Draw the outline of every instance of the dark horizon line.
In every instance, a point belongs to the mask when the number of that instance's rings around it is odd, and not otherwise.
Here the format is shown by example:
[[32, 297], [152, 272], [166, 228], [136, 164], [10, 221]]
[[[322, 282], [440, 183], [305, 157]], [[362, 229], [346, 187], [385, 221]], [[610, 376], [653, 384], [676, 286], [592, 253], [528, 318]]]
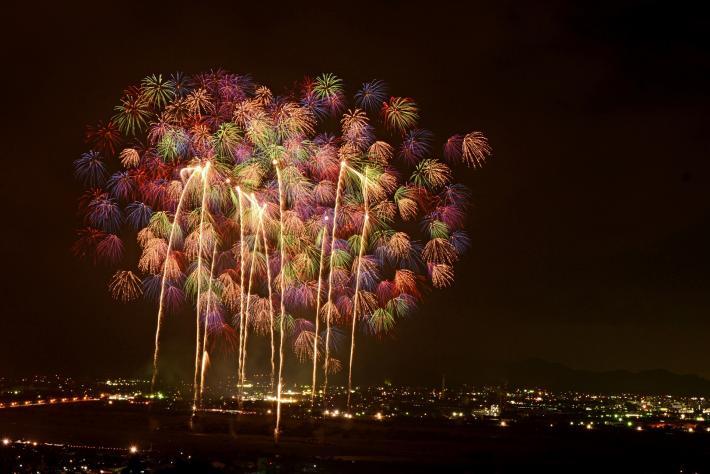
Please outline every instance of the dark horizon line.
[[[458, 370], [450, 373], [440, 372], [440, 376], [445, 378], [448, 386], [450, 380], [452, 386], [461, 385], [504, 385], [510, 382], [503, 380], [494, 384], [488, 382], [482, 383], [481, 379], [499, 378], [504, 379], [508, 378], [503, 373], [519, 368], [524, 364], [542, 364], [562, 370], [578, 373], [585, 373], [592, 376], [626, 373], [632, 375], [650, 374], [654, 373], [671, 375], [681, 377], [692, 377], [710, 383], [710, 378], [693, 372], [681, 372], [660, 367], [641, 369], [620, 368], [608, 369], [590, 369], [574, 367], [563, 363], [539, 357], [529, 357], [509, 361], [487, 362], [488, 374], [484, 374], [480, 371], [474, 369], [472, 374], [460, 374]], [[7, 375], [0, 375], [0, 380], [14, 380], [32, 377], [49, 377], [58, 376], [80, 380], [93, 380], [97, 381], [115, 378], [119, 378], [135, 380], [150, 379], [150, 373], [146, 372], [141, 374], [136, 371], [131, 371], [96, 374], [80, 374], [70, 373], [64, 374], [58, 371], [41, 372]], [[399, 382], [389, 382], [394, 386], [410, 386], [435, 387], [435, 384], [420, 382], [421, 383]], [[268, 376], [268, 373], [251, 375], [251, 377]], [[383, 376], [382, 384], [391, 379], [387, 376]], [[376, 386], [371, 381], [362, 386]], [[192, 383], [192, 379], [186, 378], [184, 383]], [[468, 379], [472, 382], [461, 382], [462, 379]], [[292, 382], [298, 385], [311, 383]], [[489, 372], [498, 372], [497, 377]], [[171, 381], [168, 385], [175, 385]]]

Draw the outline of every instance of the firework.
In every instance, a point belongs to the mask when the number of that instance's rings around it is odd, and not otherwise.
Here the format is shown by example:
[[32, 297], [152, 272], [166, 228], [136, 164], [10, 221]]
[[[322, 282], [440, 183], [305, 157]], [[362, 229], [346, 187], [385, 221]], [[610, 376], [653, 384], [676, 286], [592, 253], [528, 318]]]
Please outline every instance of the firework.
[[125, 270], [119, 270], [113, 276], [109, 284], [109, 288], [111, 293], [114, 298], [123, 302], [129, 302], [137, 299], [142, 295], [143, 291], [140, 278], [136, 274], [131, 271]]
[[[419, 108], [412, 98], [388, 96], [386, 84], [378, 79], [363, 84], [349, 103], [344, 80], [330, 73], [302, 81], [295, 92], [280, 95], [244, 76], [218, 70], [196, 75], [153, 74], [125, 90], [111, 120], [86, 129], [89, 150], [73, 162], [75, 176], [86, 189], [80, 200], [81, 227], [73, 252], [96, 263], [130, 269], [116, 271], [109, 284], [110, 293], [121, 302], [143, 297], [156, 301], [157, 311], [152, 387], [158, 382], [161, 334], [167, 314], [188, 306], [195, 310], [195, 355], [193, 403], [196, 410], [203, 406], [206, 371], [216, 355], [214, 347], [234, 348], [240, 404], [248, 372], [246, 363], [249, 338], [266, 338], [270, 353], [272, 391], [276, 401], [274, 437], [279, 440], [286, 353], [290, 350], [312, 366], [311, 400], [314, 407], [320, 379], [324, 401], [330, 376], [342, 368], [341, 341], [349, 332], [347, 406], [351, 398], [358, 333], [384, 338], [399, 322], [413, 312], [428, 286], [439, 288], [454, 285], [455, 265], [472, 242], [464, 230], [470, 193], [453, 179], [461, 167], [481, 167], [491, 155], [490, 144], [479, 131], [451, 136], [442, 148], [446, 164], [435, 156], [432, 133], [418, 126]], [[137, 253], [137, 262], [126, 262]]]
[[392, 97], [389, 101], [382, 104], [382, 115], [386, 126], [392, 130], [402, 133], [415, 125], [418, 119], [418, 107], [412, 99], [399, 97]]
[[312, 347], [313, 368], [312, 373], [311, 407], [315, 402], [315, 396], [317, 384], [317, 363], [318, 359], [319, 331], [323, 276], [323, 271], [326, 245], [327, 241], [327, 229], [328, 215], [323, 216], [324, 224], [321, 234], [321, 242], [319, 258], [318, 273], [317, 300], [314, 321], [314, 327]]
[[[253, 247], [251, 251], [251, 259], [250, 268], [248, 274], [248, 287], [246, 295], [246, 302], [244, 312], [245, 316], [243, 330], [242, 347], [241, 352], [242, 360], [240, 364], [241, 370], [239, 376], [239, 382], [240, 386], [244, 386], [245, 381], [247, 349], [248, 334], [250, 307], [252, 300], [252, 289], [254, 277], [257, 252], [259, 244], [259, 236], [263, 228], [263, 207], [258, 207], [258, 222], [254, 236], [254, 240]], [[251, 200], [254, 206], [255, 200], [252, 195]]]
[[[160, 294], [158, 304], [158, 312], [154, 347], [155, 346], [153, 362], [153, 373], [151, 381], [151, 391], [154, 392], [158, 373], [158, 364], [160, 344], [160, 333], [164, 315], [167, 277], [167, 273], [169, 258], [176, 235], [179, 228], [179, 218], [186, 193], [193, 178], [201, 169], [195, 168], [191, 173], [184, 187], [179, 200], [173, 222], [171, 226], [164, 259], [162, 267], [162, 273], [160, 287]], [[149, 273], [152, 269], [148, 268]]]
[[243, 344], [245, 329], [245, 294], [244, 290], [245, 284], [245, 248], [246, 244], [245, 235], [246, 228], [244, 220], [245, 214], [245, 206], [241, 189], [238, 185], [236, 188], [238, 200], [239, 236], [239, 263], [240, 269], [239, 273], [240, 277], [239, 292], [239, 341], [237, 375], [238, 393], [240, 405], [242, 401], [242, 391], [241, 378], [244, 346]]
[[[199, 399], [200, 406], [202, 405], [204, 393], [207, 362], [209, 355], [207, 349], [209, 330], [208, 332], [207, 316], [205, 319], [205, 328], [203, 332], [203, 340], [202, 344], [203, 352], [203, 362], [201, 366], [201, 371], [199, 387], [200, 388]], [[212, 257], [211, 258], [208, 289], [208, 296], [205, 313], [208, 316], [212, 307], [214, 269], [216, 261], [217, 245], [213, 245]]]
[[276, 418], [274, 432], [274, 440], [278, 441], [280, 433], [281, 399], [283, 380], [284, 352], [283, 354], [284, 336], [284, 324], [286, 317], [285, 303], [284, 299], [286, 287], [285, 275], [284, 270], [285, 270], [286, 248], [284, 236], [284, 228], [285, 200], [282, 175], [278, 160], [274, 159], [273, 164], [276, 169], [277, 179], [279, 210], [279, 241], [280, 255], [279, 262], [280, 266], [279, 275], [280, 311], [279, 316], [279, 362], [278, 373], [276, 382], [277, 388], [276, 400], [277, 400]]
[[345, 176], [346, 163], [343, 159], [340, 164], [340, 170], [338, 176], [332, 223], [332, 232], [330, 242], [330, 255], [328, 285], [328, 294], [326, 306], [326, 331], [325, 348], [323, 396], [324, 400], [326, 395], [329, 370], [330, 356], [330, 343], [332, 320], [334, 305], [333, 301], [334, 289], [334, 272], [337, 254], [335, 246], [338, 218], [342, 189], [342, 182]]
[[266, 266], [267, 278], [266, 285], [268, 289], [269, 315], [270, 352], [271, 374], [271, 390], [274, 391], [275, 363], [275, 352], [274, 329], [274, 313], [272, 289], [272, 284], [271, 267], [268, 261], [269, 249], [265, 231], [262, 225], [262, 236], [264, 248], [264, 252], [267, 259]]
[[462, 143], [462, 157], [469, 166], [478, 167], [482, 166], [485, 161], [492, 151], [485, 136], [479, 132], [472, 132], [464, 136]]
[[355, 102], [358, 106], [370, 112], [375, 111], [383, 104], [386, 99], [387, 94], [386, 93], [387, 88], [385, 83], [380, 80], [373, 80], [362, 85], [362, 86], [354, 96]]
[[203, 276], [202, 269], [204, 238], [204, 226], [205, 214], [207, 203], [208, 180], [210, 165], [208, 161], [206, 165], [201, 171], [202, 185], [199, 228], [199, 239], [197, 255], [197, 266], [196, 270], [197, 274], [196, 323], [195, 369], [194, 374], [193, 408], [196, 406], [200, 390], [199, 376], [201, 365], [201, 357], [204, 351], [201, 342], [201, 333], [202, 329], [201, 318], [201, 306], [200, 302], [202, 291]]
[[347, 402], [347, 406], [349, 409], [352, 390], [352, 370], [355, 347], [355, 337], [357, 324], [358, 312], [362, 305], [361, 284], [361, 273], [364, 254], [367, 244], [367, 234], [369, 227], [368, 184], [367, 167], [362, 178], [362, 190], [364, 214], [361, 233], [359, 237], [357, 264], [355, 280], [355, 284], [351, 332], [351, 340], [349, 362]]

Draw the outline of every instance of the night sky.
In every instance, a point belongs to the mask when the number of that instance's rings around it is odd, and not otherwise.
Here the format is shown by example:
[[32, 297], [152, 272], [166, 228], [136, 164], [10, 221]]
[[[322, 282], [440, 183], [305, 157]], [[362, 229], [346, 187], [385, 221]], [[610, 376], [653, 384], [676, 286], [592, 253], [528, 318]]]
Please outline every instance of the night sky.
[[[457, 283], [449, 290], [432, 293], [417, 315], [401, 323], [391, 339], [367, 341], [357, 361], [355, 377], [436, 384], [444, 371], [453, 380], [474, 381], [510, 362], [535, 357], [593, 370], [662, 368], [710, 377], [710, 172], [709, 13], [664, 2], [523, 2], [400, 2], [376, 4], [299, 2], [288, 8], [265, 2], [192, 5], [175, 2], [148, 2], [139, 6], [95, 1], [75, 8], [29, 4], [6, 11], [2, 34], [3, 96], [2, 263], [2, 316], [0, 320], [0, 376], [58, 372], [102, 376], [146, 374], [150, 364], [156, 312], [146, 304], [124, 306], [112, 301], [105, 286], [110, 273], [75, 260], [69, 252], [77, 222], [75, 211], [79, 188], [72, 176], [72, 162], [83, 150], [84, 125], [111, 116], [124, 88], [151, 73], [194, 72], [220, 67], [252, 76], [278, 91], [309, 73], [334, 72], [344, 79], [350, 96], [365, 79], [384, 78], [394, 94], [412, 97], [421, 105], [421, 125], [435, 133], [440, 144], [451, 134], [480, 129], [488, 136], [495, 153], [485, 169], [456, 176], [472, 187], [475, 205], [468, 222], [474, 246], [458, 267]], [[195, 341], [177, 331], [170, 346], [189, 363]]]

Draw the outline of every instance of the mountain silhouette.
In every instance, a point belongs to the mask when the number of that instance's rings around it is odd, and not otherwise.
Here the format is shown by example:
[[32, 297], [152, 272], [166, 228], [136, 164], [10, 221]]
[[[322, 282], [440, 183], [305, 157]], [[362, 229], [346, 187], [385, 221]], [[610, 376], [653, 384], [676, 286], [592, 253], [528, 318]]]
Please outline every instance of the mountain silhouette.
[[678, 374], [662, 369], [635, 371], [624, 370], [596, 371], [573, 369], [560, 364], [538, 359], [528, 359], [508, 365], [506, 380], [511, 387], [538, 387], [556, 391], [574, 391], [600, 393], [628, 393], [670, 395], [701, 396], [710, 395], [710, 381], [699, 376], [690, 374]]

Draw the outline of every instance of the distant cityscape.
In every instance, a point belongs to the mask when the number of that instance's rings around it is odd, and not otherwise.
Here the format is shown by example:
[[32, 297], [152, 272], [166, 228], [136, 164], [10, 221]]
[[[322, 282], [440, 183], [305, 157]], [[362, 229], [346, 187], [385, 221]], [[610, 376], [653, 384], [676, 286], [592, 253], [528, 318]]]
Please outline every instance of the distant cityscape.
[[[678, 430], [687, 432], [710, 431], [710, 399], [699, 396], [649, 395], [624, 393], [616, 394], [601, 394], [574, 392], [554, 392], [540, 388], [510, 388], [489, 386], [466, 386], [443, 388], [396, 386], [386, 384], [372, 387], [356, 387], [352, 396], [353, 403], [350, 411], [343, 410], [346, 387], [332, 386], [325, 401], [319, 395], [312, 406], [310, 385], [292, 385], [286, 387], [282, 399], [295, 416], [310, 417], [316, 416], [372, 419], [382, 421], [410, 418], [448, 420], [455, 422], [499, 422], [502, 427], [521, 422], [545, 422], [551, 427], [566, 425], [591, 429], [607, 427], [614, 428]], [[0, 409], [18, 409], [44, 405], [76, 403], [97, 403], [109, 406], [116, 404], [160, 404], [162, 408], [180, 410], [191, 405], [189, 384], [150, 395], [148, 380], [124, 378], [103, 379], [92, 382], [80, 382], [72, 378], [56, 375], [11, 379], [0, 378]], [[250, 413], [271, 414], [271, 404], [274, 400], [267, 375], [257, 376], [243, 385], [244, 399], [242, 409]], [[235, 396], [211, 396], [209, 391], [204, 412], [234, 412], [239, 410]], [[236, 386], [236, 381], [227, 379], [211, 391], [227, 393]]]
[[[617, 432], [661, 432], [683, 436], [701, 436], [710, 431], [710, 401], [704, 397], [660, 395], [618, 394], [613, 395], [575, 392], [553, 392], [539, 388], [472, 387], [466, 386], [444, 388], [404, 387], [388, 385], [373, 387], [359, 387], [354, 390], [351, 411], [343, 410], [346, 393], [344, 387], [332, 387], [326, 400], [317, 397], [312, 407], [310, 386], [291, 385], [283, 394], [282, 402], [293, 420], [361, 423], [367, 426], [395, 426], [415, 422], [429, 426], [496, 431], [504, 434], [505, 430], [530, 429], [552, 433]], [[3, 413], [38, 410], [46, 416], [59, 412], [46, 411], [68, 409], [123, 413], [156, 409], [163, 413], [189, 414], [192, 408], [189, 385], [152, 394], [148, 392], [149, 380], [116, 378], [85, 382], [62, 376], [36, 376], [17, 380], [0, 379], [0, 417]], [[74, 439], [60, 440], [55, 436], [45, 439], [28, 437], [13, 431], [13, 424], [2, 423], [0, 468], [15, 472], [42, 472], [48, 465], [66, 472], [107, 472], [111, 469], [133, 467], [126, 472], [191, 462], [190, 449], [167, 451], [137, 444], [119, 445], [101, 442], [79, 442]], [[274, 403], [268, 377], [257, 376], [243, 386], [244, 400], [240, 405], [234, 396], [220, 395], [234, 389], [234, 381], [225, 380], [222, 386], [212, 387], [206, 406], [197, 415], [221, 417], [232, 413], [259, 419], [271, 417]], [[279, 457], [267, 457], [246, 461], [242, 469], [257, 469], [259, 464], [279, 465]]]

